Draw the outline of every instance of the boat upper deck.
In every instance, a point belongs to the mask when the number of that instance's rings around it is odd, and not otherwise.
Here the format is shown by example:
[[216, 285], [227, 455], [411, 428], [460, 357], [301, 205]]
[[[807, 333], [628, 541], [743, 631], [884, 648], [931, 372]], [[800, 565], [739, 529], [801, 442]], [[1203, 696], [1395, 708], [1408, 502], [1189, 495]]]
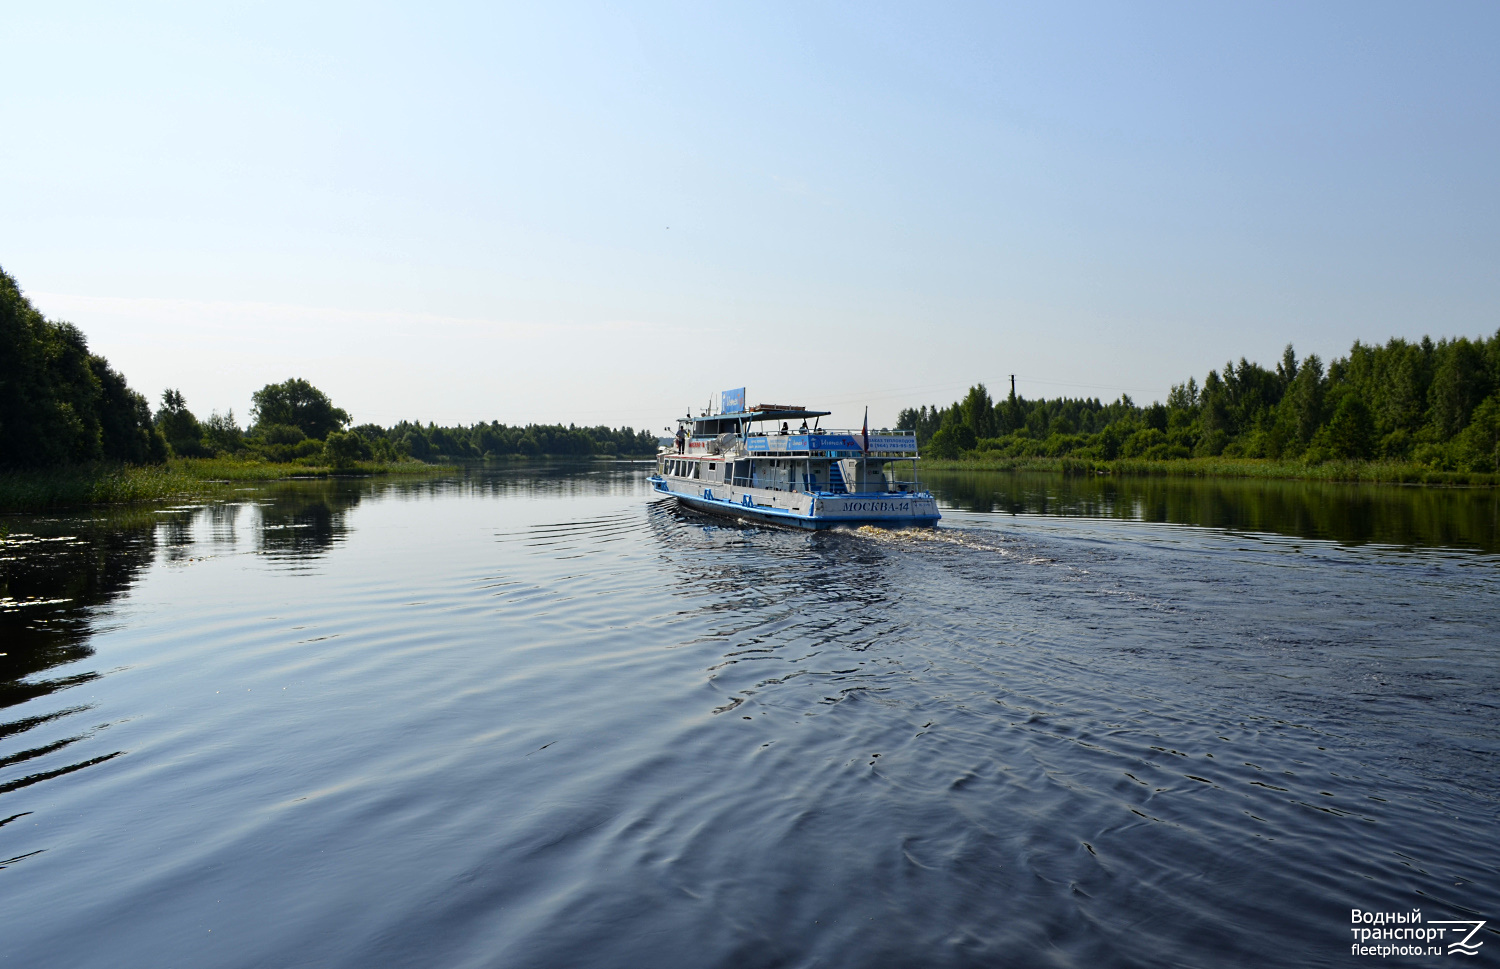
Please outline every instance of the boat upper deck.
[[[747, 458], [766, 457], [900, 459], [916, 459], [918, 450], [914, 431], [883, 430], [873, 433], [851, 429], [824, 429], [817, 426], [819, 420], [832, 412], [812, 410], [800, 405], [760, 404], [745, 408], [743, 388], [724, 393], [724, 408], [717, 413], [705, 412], [698, 416], [689, 415], [676, 419], [689, 433], [682, 456], [696, 458], [735, 454]], [[673, 452], [675, 448], [667, 447], [663, 452]]]

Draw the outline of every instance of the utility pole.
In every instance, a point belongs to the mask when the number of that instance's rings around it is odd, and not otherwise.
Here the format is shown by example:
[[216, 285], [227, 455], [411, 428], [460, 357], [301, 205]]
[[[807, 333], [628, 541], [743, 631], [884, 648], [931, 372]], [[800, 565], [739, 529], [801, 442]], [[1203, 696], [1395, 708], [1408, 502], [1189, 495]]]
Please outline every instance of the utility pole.
[[1011, 373], [1010, 378], [1011, 389], [1010, 392], [1011, 399], [1015, 397], [1015, 375]]

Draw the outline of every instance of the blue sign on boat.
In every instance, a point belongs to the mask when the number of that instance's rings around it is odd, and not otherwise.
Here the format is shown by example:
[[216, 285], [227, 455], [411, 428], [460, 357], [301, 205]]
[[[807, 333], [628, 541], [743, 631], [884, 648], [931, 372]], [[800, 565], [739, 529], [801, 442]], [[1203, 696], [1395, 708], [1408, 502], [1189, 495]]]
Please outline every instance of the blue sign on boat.
[[723, 391], [721, 413], [726, 414], [736, 414], [745, 412], [746, 389], [742, 387], [737, 389]]

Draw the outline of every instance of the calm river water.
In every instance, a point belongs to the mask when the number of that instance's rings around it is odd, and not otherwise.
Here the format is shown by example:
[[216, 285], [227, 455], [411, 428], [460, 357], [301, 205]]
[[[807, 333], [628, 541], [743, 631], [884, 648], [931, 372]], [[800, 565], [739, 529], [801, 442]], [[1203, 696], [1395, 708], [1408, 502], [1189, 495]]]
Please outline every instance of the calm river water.
[[1491, 921], [1479, 960], [1500, 958], [1500, 546], [1495, 493], [1251, 483], [1107, 482], [997, 475], [932, 475], [946, 518], [936, 531], [801, 533], [703, 520], [648, 496], [643, 467], [480, 473], [460, 481], [308, 481], [247, 489], [232, 503], [6, 520], [0, 568], [0, 965], [34, 967], [586, 967], [1350, 965], [1381, 960], [1351, 954], [1351, 909]]

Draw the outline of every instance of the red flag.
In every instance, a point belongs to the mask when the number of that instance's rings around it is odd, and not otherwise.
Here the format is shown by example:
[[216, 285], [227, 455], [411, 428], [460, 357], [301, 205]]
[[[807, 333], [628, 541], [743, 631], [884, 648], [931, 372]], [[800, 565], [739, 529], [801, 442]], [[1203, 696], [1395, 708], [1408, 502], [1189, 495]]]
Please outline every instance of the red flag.
[[868, 453], [868, 441], [869, 437], [868, 430], [868, 406], [865, 409], [864, 421], [862, 429], [862, 451]]

